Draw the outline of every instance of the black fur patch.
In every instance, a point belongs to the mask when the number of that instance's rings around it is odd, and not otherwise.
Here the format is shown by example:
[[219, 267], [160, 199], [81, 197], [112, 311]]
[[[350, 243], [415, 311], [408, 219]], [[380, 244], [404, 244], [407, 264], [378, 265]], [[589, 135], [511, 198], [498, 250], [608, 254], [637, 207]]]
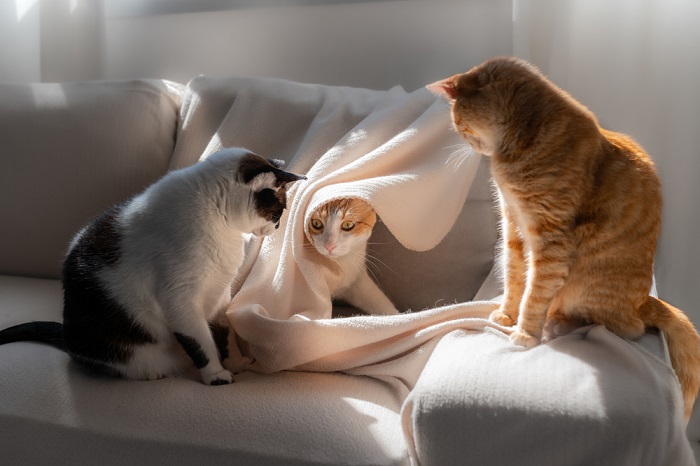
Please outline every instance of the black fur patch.
[[219, 354], [220, 360], [224, 360], [229, 356], [228, 345], [229, 328], [221, 324], [217, 323], [209, 323], [210, 330]]
[[275, 159], [266, 159], [253, 153], [249, 153], [240, 159], [238, 167], [239, 180], [247, 184], [259, 174], [270, 172], [275, 176], [275, 187], [280, 187], [288, 183], [290, 183], [307, 178], [303, 175], [299, 175], [281, 170], [285, 162]]
[[255, 206], [259, 216], [273, 223], [278, 224], [281, 217], [286, 206], [286, 197], [283, 192], [281, 201], [277, 193], [284, 190], [282, 188], [277, 192], [271, 189], [264, 189], [258, 192], [254, 193]]
[[121, 204], [104, 212], [90, 223], [64, 261], [63, 272], [64, 305], [63, 318], [65, 347], [75, 360], [94, 369], [102, 364], [125, 363], [132, 357], [134, 346], [155, 343], [155, 338], [130, 317], [126, 310], [110, 296], [108, 290], [104, 289], [98, 278], [98, 273], [102, 270], [116, 265], [120, 258], [120, 234], [117, 228], [117, 218], [125, 204]]
[[178, 332], [174, 332], [175, 337], [193, 361], [197, 369], [201, 369], [209, 364], [209, 360], [198, 342], [193, 338]]
[[247, 184], [248, 183], [259, 174], [267, 172], [271, 172], [278, 167], [275, 166], [267, 160], [255, 154], [249, 153], [244, 156], [240, 159], [238, 167], [240, 180]]
[[216, 386], [227, 385], [231, 383], [227, 381], [222, 379], [215, 379], [209, 384], [212, 386]]

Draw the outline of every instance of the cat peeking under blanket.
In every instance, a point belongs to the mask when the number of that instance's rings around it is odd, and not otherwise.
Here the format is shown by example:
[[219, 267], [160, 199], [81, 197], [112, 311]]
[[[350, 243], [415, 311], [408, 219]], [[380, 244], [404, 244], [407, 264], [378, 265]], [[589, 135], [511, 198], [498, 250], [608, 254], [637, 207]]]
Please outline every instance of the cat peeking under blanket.
[[367, 202], [353, 198], [342, 198], [329, 201], [320, 206], [313, 211], [305, 228], [306, 238], [316, 251], [336, 264], [340, 267], [343, 277], [339, 286], [332, 294], [332, 299], [340, 299], [367, 313], [389, 315], [398, 313], [398, 310], [367, 273], [366, 262], [368, 240], [377, 221], [377, 217], [373, 208]]
[[225, 341], [228, 330], [214, 322], [230, 301], [230, 286], [243, 260], [245, 232], [264, 237], [274, 232], [286, 207], [286, 186], [305, 177], [281, 170], [282, 162], [263, 158], [240, 148], [222, 149], [196, 165], [169, 173], [140, 194], [109, 209], [88, 223], [73, 240], [64, 261], [62, 277], [64, 296], [63, 322], [31, 322], [0, 331], [0, 344], [18, 341], [41, 341], [62, 348], [79, 364], [99, 373], [134, 379], [155, 379], [184, 372], [193, 362], [205, 384], [218, 385], [232, 383], [232, 374], [222, 367], [215, 339]]
[[686, 419], [690, 415], [700, 384], [700, 350], [698, 334], [690, 321], [679, 309], [648, 295], [652, 282], [654, 254], [660, 227], [662, 202], [660, 182], [651, 158], [628, 136], [602, 129], [591, 112], [526, 62], [509, 57], [491, 59], [473, 69], [427, 86], [450, 101], [453, 125], [475, 151], [490, 157], [491, 171], [497, 190], [502, 214], [504, 302], [490, 317], [496, 323], [515, 327], [510, 339], [516, 344], [529, 347], [539, 344], [545, 326], [556, 334], [562, 334], [580, 325], [600, 324], [624, 338], [637, 339], [650, 327], [660, 328], [667, 336], [672, 365], [679, 379], [684, 396]]

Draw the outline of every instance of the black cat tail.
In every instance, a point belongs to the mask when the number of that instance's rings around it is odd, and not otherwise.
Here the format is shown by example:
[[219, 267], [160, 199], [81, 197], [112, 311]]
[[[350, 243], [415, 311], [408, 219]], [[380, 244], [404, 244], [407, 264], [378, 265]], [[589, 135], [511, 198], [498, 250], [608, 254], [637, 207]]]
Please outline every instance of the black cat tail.
[[45, 343], [66, 351], [63, 333], [63, 324], [57, 322], [43, 321], [32, 322], [16, 325], [0, 331], [0, 345], [20, 341], [31, 341]]

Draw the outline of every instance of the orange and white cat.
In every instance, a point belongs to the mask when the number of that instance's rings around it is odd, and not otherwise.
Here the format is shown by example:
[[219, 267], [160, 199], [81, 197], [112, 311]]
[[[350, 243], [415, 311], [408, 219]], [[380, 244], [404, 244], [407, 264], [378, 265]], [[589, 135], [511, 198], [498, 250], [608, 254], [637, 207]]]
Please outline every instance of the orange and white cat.
[[325, 203], [312, 212], [306, 230], [306, 236], [310, 244], [322, 255], [332, 260], [340, 266], [343, 276], [340, 284], [332, 295], [332, 299], [340, 299], [370, 314], [398, 314], [397, 310], [390, 300], [369, 275], [366, 267], [367, 243], [377, 220], [376, 213], [370, 205], [360, 199], [344, 198]]
[[672, 364], [679, 378], [685, 401], [685, 415], [689, 416], [700, 385], [700, 348], [698, 334], [690, 321], [679, 309], [648, 295], [652, 282], [654, 253], [660, 228], [662, 203], [660, 182], [653, 163], [643, 149], [628, 136], [603, 129], [589, 110], [551, 82], [529, 63], [510, 57], [498, 57], [490, 60], [466, 72], [432, 84], [428, 88], [450, 99], [453, 126], [477, 152], [491, 157], [491, 172], [498, 192], [502, 216], [504, 282], [504, 302], [491, 316], [492, 321], [509, 326], [516, 325], [510, 341], [529, 348], [540, 343], [545, 322], [557, 335], [584, 324], [600, 324], [624, 338], [637, 339], [650, 327], [660, 328], [667, 336]]

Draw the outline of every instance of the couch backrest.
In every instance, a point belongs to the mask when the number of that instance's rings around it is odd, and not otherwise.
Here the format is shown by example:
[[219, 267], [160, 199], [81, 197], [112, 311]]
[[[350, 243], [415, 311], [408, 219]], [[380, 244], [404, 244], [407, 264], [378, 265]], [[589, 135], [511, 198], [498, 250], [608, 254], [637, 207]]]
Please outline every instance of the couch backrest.
[[133, 81], [103, 81], [57, 84], [0, 84], [0, 273], [41, 277], [59, 277], [63, 256], [73, 235], [92, 217], [111, 205], [136, 193], [163, 175], [168, 168], [173, 152], [177, 128], [181, 86], [157, 80], [137, 80]]

